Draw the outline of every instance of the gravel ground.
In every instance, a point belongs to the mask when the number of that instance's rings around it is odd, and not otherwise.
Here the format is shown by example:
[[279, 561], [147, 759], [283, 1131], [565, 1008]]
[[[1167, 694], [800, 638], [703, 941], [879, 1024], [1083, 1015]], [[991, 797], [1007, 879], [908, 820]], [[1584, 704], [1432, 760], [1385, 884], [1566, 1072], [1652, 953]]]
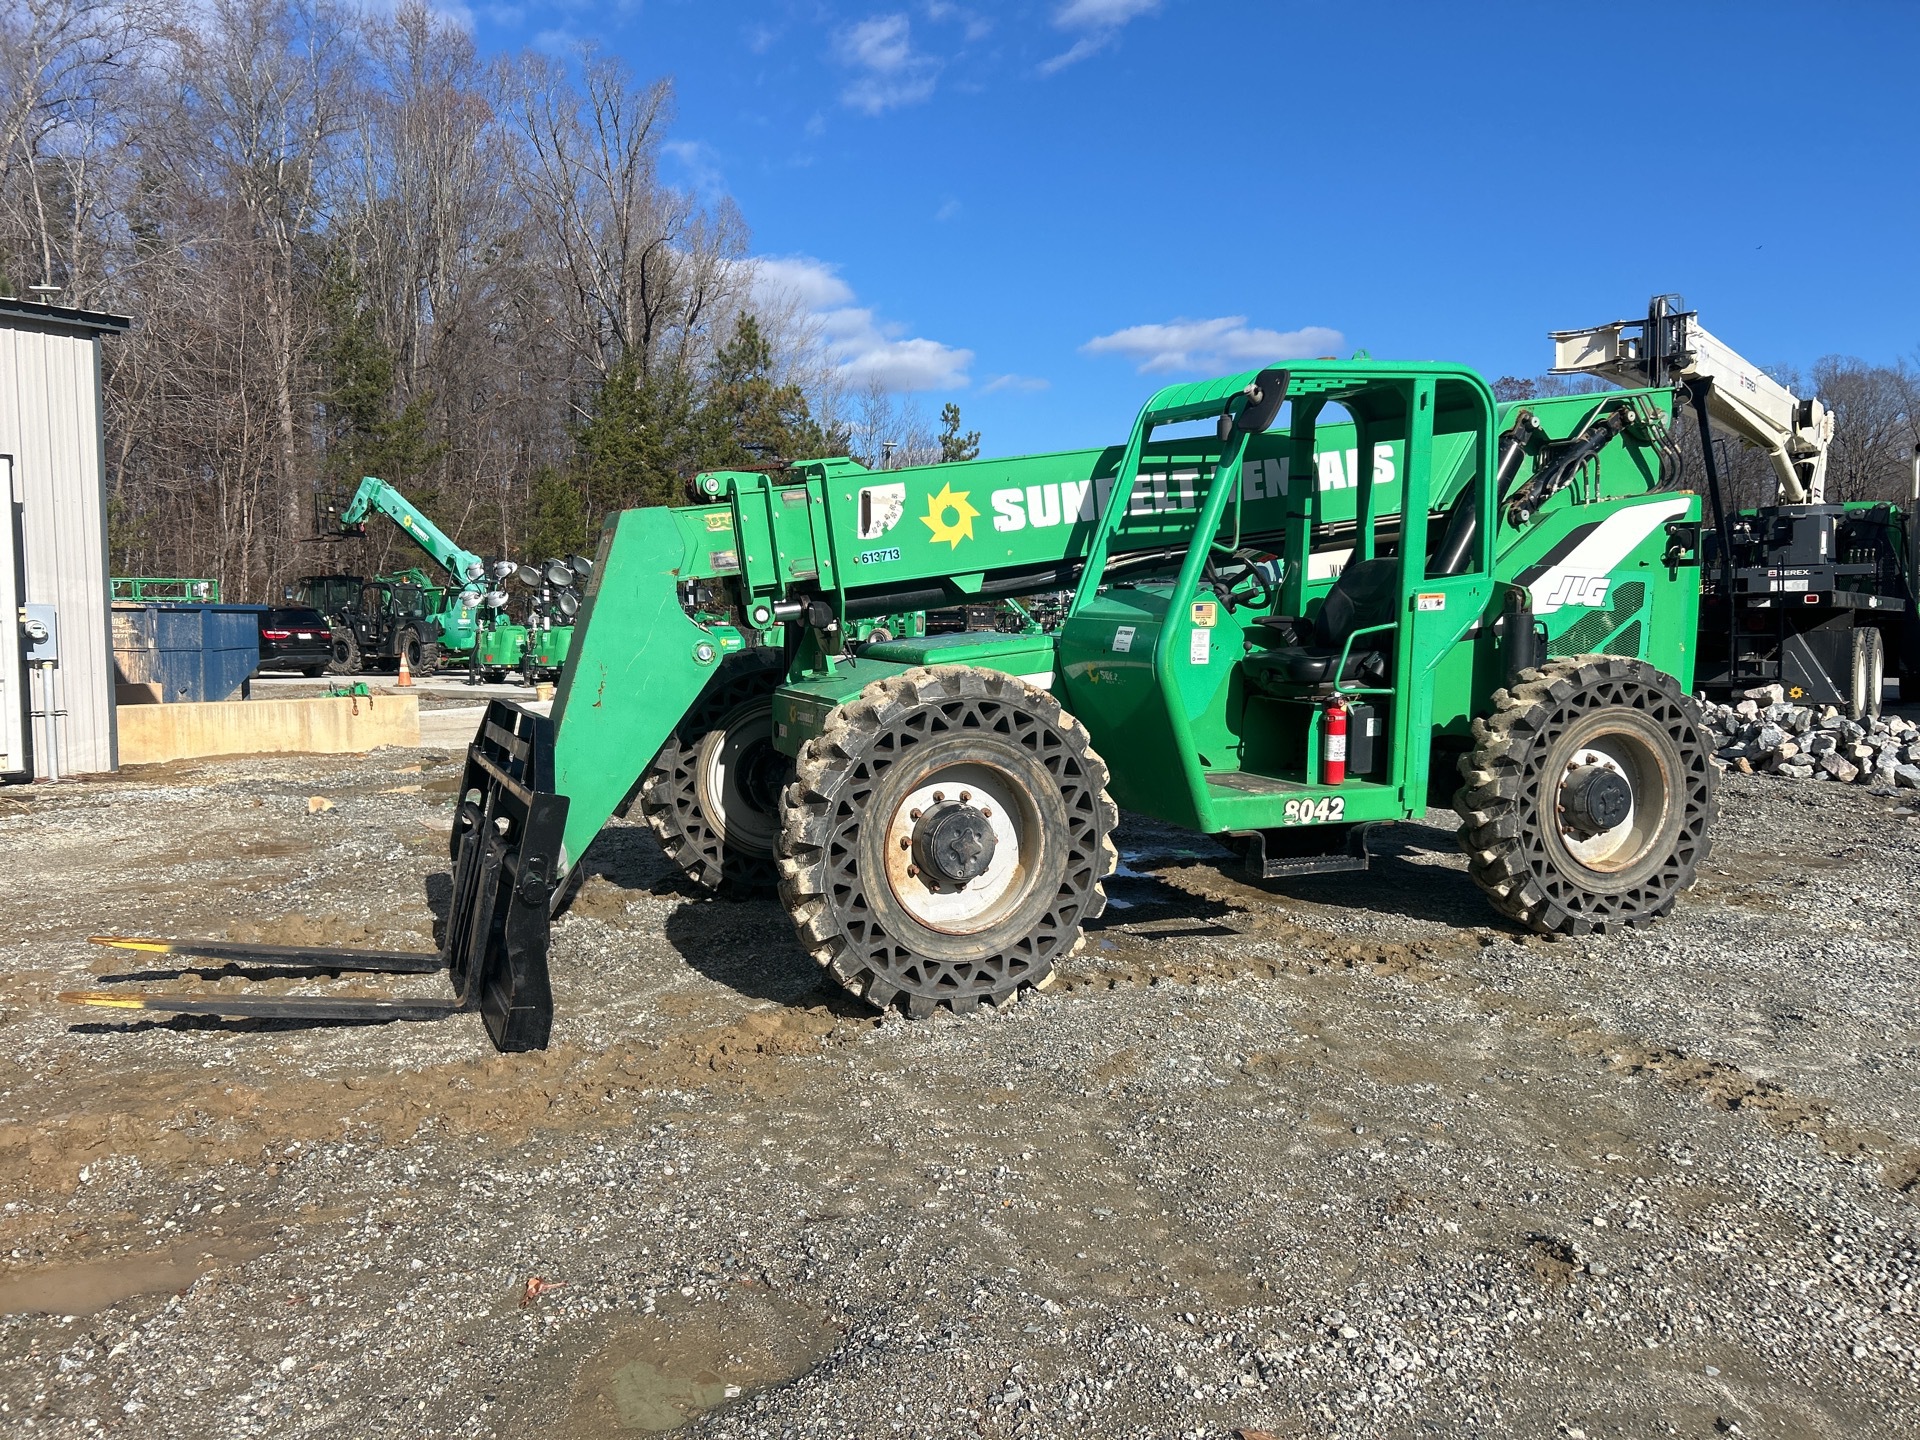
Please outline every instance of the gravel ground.
[[1205, 843], [1131, 819], [1104, 927], [1056, 986], [995, 1015], [881, 1020], [824, 992], [773, 904], [706, 901], [683, 889], [644, 830], [612, 829], [555, 941], [556, 1045], [542, 1056], [495, 1057], [477, 1021], [339, 1029], [139, 1020], [58, 1006], [54, 995], [140, 966], [84, 942], [97, 931], [429, 947], [456, 767], [446, 754], [187, 762], [93, 783], [0, 792], [0, 846], [17, 899], [0, 982], [0, 1434], [178, 1436], [553, 1435], [1166, 1436], [1909, 1436], [1920, 1393], [1915, 1196], [1920, 1175], [1920, 968], [1913, 918], [1920, 822], [1907, 801], [1810, 783], [1729, 776], [1711, 866], [1669, 922], [1619, 938], [1551, 944], [1503, 929], [1467, 881], [1445, 814], [1384, 833], [1373, 872], [1250, 887]]

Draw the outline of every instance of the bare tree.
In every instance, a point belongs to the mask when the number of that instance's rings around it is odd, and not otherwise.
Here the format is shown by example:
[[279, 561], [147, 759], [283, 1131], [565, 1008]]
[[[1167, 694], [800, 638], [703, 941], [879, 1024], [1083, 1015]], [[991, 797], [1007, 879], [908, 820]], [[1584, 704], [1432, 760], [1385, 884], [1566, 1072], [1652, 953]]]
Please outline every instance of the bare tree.
[[525, 56], [503, 68], [502, 83], [513, 113], [515, 177], [527, 198], [532, 221], [565, 276], [568, 337], [576, 358], [600, 381], [628, 359], [644, 374], [661, 362], [688, 368], [711, 346], [711, 324], [738, 290], [745, 226], [729, 200], [708, 211], [689, 193], [666, 188], [658, 179], [658, 157], [673, 98], [669, 81], [637, 87], [619, 63], [589, 56], [583, 64], [583, 90], [574, 90], [564, 66], [549, 57]]

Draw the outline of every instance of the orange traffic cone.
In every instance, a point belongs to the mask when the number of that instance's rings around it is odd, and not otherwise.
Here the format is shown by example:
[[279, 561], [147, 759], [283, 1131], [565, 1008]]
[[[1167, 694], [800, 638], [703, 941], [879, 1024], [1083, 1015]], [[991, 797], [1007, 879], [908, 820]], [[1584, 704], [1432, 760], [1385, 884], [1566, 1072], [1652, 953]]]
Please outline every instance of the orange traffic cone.
[[413, 683], [406, 651], [404, 647], [400, 654], [397, 681], [397, 686], [402, 688], [411, 687]]

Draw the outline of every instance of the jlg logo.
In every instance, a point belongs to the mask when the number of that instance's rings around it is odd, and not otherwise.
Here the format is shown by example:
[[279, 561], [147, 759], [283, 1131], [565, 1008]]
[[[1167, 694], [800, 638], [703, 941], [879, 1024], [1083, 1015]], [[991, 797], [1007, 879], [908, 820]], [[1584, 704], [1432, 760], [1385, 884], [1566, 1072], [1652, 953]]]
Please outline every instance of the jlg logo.
[[1557, 587], [1547, 599], [1550, 606], [1569, 606], [1594, 607], [1604, 603], [1610, 583], [1610, 577], [1605, 575], [1594, 576], [1574, 574], [1563, 574]]

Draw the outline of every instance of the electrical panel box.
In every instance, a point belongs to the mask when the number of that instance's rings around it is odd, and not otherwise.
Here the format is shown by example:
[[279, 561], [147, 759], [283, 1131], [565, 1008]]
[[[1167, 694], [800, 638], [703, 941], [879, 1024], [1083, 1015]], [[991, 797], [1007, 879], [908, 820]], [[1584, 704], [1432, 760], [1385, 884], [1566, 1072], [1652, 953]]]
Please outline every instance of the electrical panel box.
[[56, 608], [50, 605], [29, 603], [21, 608], [22, 618], [22, 633], [26, 641], [25, 655], [28, 665], [56, 664], [59, 658], [58, 647], [58, 622]]

